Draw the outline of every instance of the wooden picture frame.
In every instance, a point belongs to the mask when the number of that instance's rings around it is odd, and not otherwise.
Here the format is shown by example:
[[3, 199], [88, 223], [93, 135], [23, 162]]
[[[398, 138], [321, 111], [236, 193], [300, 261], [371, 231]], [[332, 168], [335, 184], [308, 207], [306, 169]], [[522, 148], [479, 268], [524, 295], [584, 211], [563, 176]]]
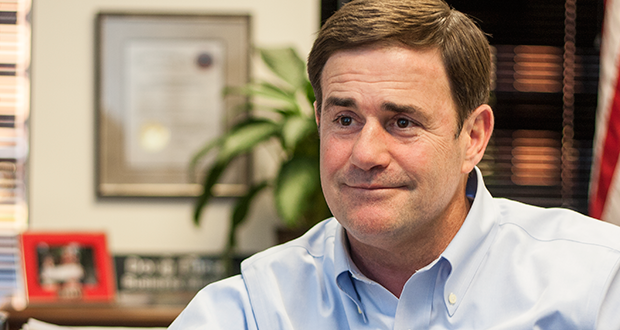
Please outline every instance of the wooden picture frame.
[[[247, 100], [241, 96], [224, 95], [225, 87], [242, 86], [249, 82], [250, 40], [250, 17], [246, 15], [195, 15], [100, 13], [97, 17], [96, 67], [97, 149], [97, 177], [96, 192], [99, 197], [192, 197], [202, 194], [202, 176], [200, 169], [206, 167], [213, 159], [207, 159], [197, 167], [199, 171], [190, 174], [190, 158], [207, 142], [216, 138], [228, 129], [243, 111], [234, 112]], [[248, 157], [241, 157], [213, 189], [216, 196], [240, 196], [246, 191], [249, 178]]]

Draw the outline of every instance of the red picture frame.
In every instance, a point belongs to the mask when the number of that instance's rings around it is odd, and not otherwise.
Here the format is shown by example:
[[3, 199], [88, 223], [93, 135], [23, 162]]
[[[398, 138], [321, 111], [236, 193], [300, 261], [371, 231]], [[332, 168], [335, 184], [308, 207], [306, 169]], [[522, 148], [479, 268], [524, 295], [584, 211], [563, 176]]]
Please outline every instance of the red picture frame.
[[41, 232], [25, 232], [21, 236], [25, 276], [29, 302], [106, 302], [114, 299], [115, 291], [115, 285], [111, 258], [107, 246], [106, 235], [102, 233], [82, 232], [60, 233]]

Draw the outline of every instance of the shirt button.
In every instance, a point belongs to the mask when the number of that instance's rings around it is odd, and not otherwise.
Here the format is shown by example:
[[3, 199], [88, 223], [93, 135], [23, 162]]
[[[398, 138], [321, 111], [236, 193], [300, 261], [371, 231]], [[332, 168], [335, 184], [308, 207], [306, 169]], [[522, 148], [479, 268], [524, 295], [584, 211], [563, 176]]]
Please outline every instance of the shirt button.
[[457, 301], [457, 297], [454, 293], [450, 293], [449, 297], [448, 298], [449, 303], [452, 305], [454, 305]]

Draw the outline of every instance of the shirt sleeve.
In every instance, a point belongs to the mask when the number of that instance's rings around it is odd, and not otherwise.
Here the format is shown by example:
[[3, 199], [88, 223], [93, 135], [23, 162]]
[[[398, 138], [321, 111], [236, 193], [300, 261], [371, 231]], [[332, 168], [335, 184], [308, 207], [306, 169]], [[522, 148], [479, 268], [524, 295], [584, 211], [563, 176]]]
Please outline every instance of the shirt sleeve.
[[620, 304], [620, 262], [619, 260], [612, 273], [609, 286], [607, 292], [600, 309], [597, 321], [596, 330], [616, 330], [620, 329], [620, 314], [618, 311]]
[[241, 275], [238, 275], [233, 277], [217, 282], [211, 284], [202, 289], [168, 328], [170, 330], [200, 330], [204, 329], [215, 330], [258, 330], [245, 284]]

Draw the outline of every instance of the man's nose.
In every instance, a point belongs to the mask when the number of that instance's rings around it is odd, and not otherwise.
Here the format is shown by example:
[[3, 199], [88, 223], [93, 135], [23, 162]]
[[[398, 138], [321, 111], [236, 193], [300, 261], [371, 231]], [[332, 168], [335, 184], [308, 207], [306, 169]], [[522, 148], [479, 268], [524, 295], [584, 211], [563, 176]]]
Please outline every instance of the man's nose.
[[390, 155], [388, 151], [388, 146], [389, 134], [381, 124], [375, 121], [367, 121], [362, 129], [358, 134], [357, 138], [354, 144], [350, 159], [352, 164], [363, 170], [368, 171], [374, 168], [378, 168], [387, 167], [390, 161]]

